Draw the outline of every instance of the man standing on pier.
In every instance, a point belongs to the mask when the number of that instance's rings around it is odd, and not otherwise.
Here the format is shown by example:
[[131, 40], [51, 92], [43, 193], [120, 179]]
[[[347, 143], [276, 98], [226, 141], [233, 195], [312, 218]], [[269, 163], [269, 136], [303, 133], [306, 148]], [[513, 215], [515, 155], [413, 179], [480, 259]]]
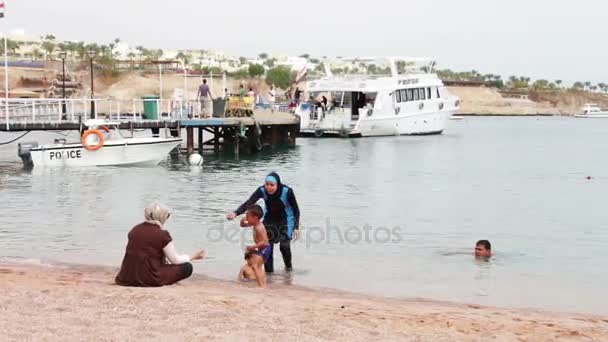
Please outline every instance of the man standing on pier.
[[208, 117], [209, 115], [209, 101], [212, 100], [212, 97], [210, 89], [207, 83], [206, 79], [203, 79], [203, 83], [199, 86], [197, 97], [200, 101], [201, 105], [201, 116], [204, 117]]

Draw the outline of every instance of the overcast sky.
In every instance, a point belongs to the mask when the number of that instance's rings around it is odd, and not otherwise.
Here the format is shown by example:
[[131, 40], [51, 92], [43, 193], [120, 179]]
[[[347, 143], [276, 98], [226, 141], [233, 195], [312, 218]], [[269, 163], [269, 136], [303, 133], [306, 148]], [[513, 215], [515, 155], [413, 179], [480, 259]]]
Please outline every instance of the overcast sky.
[[361, 56], [384, 55], [430, 56], [437, 60], [440, 68], [459, 70], [475, 69], [483, 73], [498, 73], [504, 76], [519, 75], [535, 78], [561, 79], [567, 82], [579, 81], [608, 82], [608, 0], [463, 0], [393, 0], [351, 1], [324, 0], [290, 1], [267, 0], [261, 1], [230, 0], [216, 1], [200, 0], [196, 1], [178, 0], [159, 1], [127, 0], [7, 0], [7, 11], [1, 25], [2, 30], [24, 29], [27, 34], [39, 35], [51, 32], [61, 39], [106, 42], [118, 37], [132, 45], [160, 48], [218, 49], [234, 55], [254, 56], [261, 52], [272, 52], [296, 55], [307, 53], [317, 56]]

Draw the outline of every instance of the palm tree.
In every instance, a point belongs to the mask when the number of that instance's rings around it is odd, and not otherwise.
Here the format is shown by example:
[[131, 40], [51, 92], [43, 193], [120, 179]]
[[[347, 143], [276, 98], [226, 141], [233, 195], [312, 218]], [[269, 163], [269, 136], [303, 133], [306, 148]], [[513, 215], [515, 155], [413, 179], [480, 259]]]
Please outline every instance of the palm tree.
[[598, 83], [598, 86], [602, 92], [606, 92], [607, 85], [604, 83]]
[[46, 35], [41, 37], [42, 41], [43, 41], [41, 45], [42, 49], [45, 50], [47, 54], [47, 58], [52, 60], [52, 54], [56, 47], [55, 39], [56, 39], [54, 35]]
[[590, 88], [591, 84], [592, 83], [588, 81], [584, 83], [585, 86], [585, 90], [588, 90]]
[[184, 65], [185, 66], [189, 65], [190, 61], [192, 57], [188, 54], [183, 51], [180, 50], [176, 56], [175, 58], [182, 61]]
[[139, 63], [141, 64], [143, 60], [144, 57], [146, 57], [146, 53], [147, 49], [146, 49], [142, 46], [137, 46], [136, 49], [138, 51], [139, 59]]
[[556, 80], [555, 83], [559, 89], [560, 87], [561, 89], [562, 80]]
[[269, 67], [269, 68], [273, 68], [276, 62], [276, 59], [275, 58], [271, 58], [266, 60], [265, 61], [265, 65]]
[[47, 59], [52, 60], [52, 54], [56, 47], [56, 45], [53, 41], [47, 40], [41, 44], [42, 49], [47, 53]]
[[[16, 50], [20, 48], [21, 43], [11, 39], [7, 39], [7, 54], [14, 55], [16, 54]], [[0, 46], [0, 50], [3, 54], [4, 53], [4, 45]]]
[[112, 42], [108, 44], [109, 52], [109, 57], [112, 58], [113, 58], [113, 51], [115, 47], [115, 44]]
[[65, 42], [61, 42], [62, 43], [58, 43], [56, 46], [60, 52], [66, 52], [67, 50], [67, 46], [69, 45]]
[[101, 55], [105, 57], [108, 56], [108, 51], [112, 51], [110, 50], [110, 46], [106, 45], [101, 45], [99, 46], [99, 50], [101, 54]]
[[75, 44], [75, 48], [79, 58], [82, 60], [84, 60], [87, 55], [87, 49], [85, 43], [82, 41], [80, 41]]
[[136, 56], [136, 54], [132, 51], [130, 51], [127, 55], [127, 56], [129, 59], [130, 64], [128, 65], [130, 65], [130, 69], [133, 70], [133, 60]]
[[258, 56], [260, 59], [265, 60], [270, 56], [266, 53], [260, 53]]
[[40, 50], [38, 48], [34, 48], [32, 51], [33, 55], [33, 60], [37, 60], [40, 55]]
[[578, 81], [574, 83], [572, 88], [575, 90], [580, 90], [584, 89], [584, 84], [581, 82]]

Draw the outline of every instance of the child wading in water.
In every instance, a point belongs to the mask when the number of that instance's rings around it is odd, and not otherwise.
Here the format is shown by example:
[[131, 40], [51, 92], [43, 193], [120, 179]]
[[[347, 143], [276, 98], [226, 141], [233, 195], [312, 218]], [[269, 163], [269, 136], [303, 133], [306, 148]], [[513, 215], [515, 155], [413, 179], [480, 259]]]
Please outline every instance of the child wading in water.
[[253, 237], [255, 245], [248, 246], [246, 250], [245, 257], [247, 264], [242, 267], [239, 274], [240, 279], [244, 280], [253, 279], [257, 281], [258, 287], [266, 287], [266, 280], [264, 268], [264, 264], [270, 255], [271, 250], [265, 226], [261, 221], [263, 214], [262, 208], [258, 205], [253, 205], [248, 208], [245, 216], [240, 223], [241, 227], [253, 227]]

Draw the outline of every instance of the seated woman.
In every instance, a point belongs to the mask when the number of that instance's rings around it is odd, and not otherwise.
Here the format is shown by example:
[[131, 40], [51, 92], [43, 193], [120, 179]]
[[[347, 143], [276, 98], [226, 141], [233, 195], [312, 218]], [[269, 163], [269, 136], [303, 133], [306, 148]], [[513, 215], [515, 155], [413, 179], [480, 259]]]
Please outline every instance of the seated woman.
[[[134, 227], [128, 234], [128, 243], [120, 271], [115, 279], [116, 284], [124, 286], [155, 287], [173, 284], [191, 276], [193, 269], [190, 261], [203, 259], [205, 254], [203, 250], [198, 251], [191, 256], [177, 254], [169, 232], [163, 229], [163, 226], [170, 216], [169, 210], [161, 204], [153, 203], [145, 209], [145, 222]], [[171, 264], [166, 263], [167, 258]]]

